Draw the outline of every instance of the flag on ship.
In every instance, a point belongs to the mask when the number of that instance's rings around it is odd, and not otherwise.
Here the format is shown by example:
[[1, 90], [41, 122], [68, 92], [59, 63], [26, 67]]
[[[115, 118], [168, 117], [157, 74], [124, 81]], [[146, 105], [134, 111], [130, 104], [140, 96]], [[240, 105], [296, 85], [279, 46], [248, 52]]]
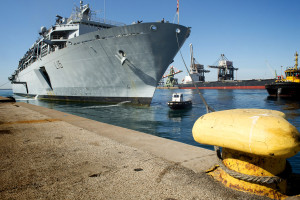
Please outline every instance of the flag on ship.
[[[177, 15], [178, 21], [178, 25], [179, 23], [179, 0], [177, 0], [177, 6], [176, 13], [174, 19], [175, 20], [176, 15]], [[173, 22], [174, 22], [174, 21], [173, 21]]]

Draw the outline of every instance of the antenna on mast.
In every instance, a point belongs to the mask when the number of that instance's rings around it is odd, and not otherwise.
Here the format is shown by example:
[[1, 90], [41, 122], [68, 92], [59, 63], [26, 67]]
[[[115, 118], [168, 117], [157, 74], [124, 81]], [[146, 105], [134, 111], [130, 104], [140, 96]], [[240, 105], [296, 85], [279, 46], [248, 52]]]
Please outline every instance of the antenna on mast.
[[298, 54], [296, 50], [295, 57], [295, 68], [297, 71], [298, 65]]
[[104, 0], [104, 24], [106, 21], [106, 0]]
[[174, 17], [173, 22], [173, 24], [177, 15], [178, 25], [179, 23], [179, 0], [177, 0], [177, 8], [176, 13]]

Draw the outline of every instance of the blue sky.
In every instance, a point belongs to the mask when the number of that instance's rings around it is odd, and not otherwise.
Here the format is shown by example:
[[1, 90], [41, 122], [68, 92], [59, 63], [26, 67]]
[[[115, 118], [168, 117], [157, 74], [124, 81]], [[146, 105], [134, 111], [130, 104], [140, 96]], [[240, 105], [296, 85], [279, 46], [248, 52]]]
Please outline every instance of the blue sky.
[[[234, 65], [238, 68], [237, 79], [270, 78], [274, 76], [274, 69], [280, 75], [281, 65], [285, 67], [294, 65], [294, 51], [300, 51], [300, 28], [299, 24], [300, 14], [300, 1], [294, 0], [180, 0], [180, 24], [191, 27], [192, 32], [181, 50], [185, 60], [188, 65], [190, 60], [189, 44], [192, 43], [194, 47], [194, 55], [197, 61], [205, 66], [214, 64], [223, 53]], [[1, 70], [0, 77], [0, 87], [9, 88], [9, 84], [3, 85], [8, 82], [7, 77], [11, 75], [16, 68], [19, 60], [38, 37], [38, 32], [41, 26], [49, 27], [54, 24], [56, 13], [66, 18], [71, 14], [74, 4], [79, 5], [79, 0], [26, 0], [10, 0], [1, 2], [0, 24], [1, 28], [0, 35], [0, 66]], [[158, 21], [164, 18], [172, 23], [176, 12], [176, 0], [127, 0], [106, 0], [105, 4], [106, 18], [128, 24], [140, 19], [145, 22]], [[187, 74], [179, 53], [172, 64], [176, 68], [185, 71], [177, 76], [180, 80]], [[104, 11], [104, 0], [87, 0], [83, 3], [89, 3], [93, 10]], [[217, 71], [212, 68], [210, 73], [206, 75], [206, 79], [211, 81], [217, 79]], [[100, 18], [105, 15], [100, 13]]]

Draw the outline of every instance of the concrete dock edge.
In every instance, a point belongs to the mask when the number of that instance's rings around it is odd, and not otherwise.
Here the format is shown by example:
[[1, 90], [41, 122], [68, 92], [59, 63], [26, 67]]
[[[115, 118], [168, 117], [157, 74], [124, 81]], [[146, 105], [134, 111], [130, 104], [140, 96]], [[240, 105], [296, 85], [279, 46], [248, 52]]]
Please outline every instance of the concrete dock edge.
[[127, 129], [107, 124], [46, 108], [19, 102], [15, 103], [0, 103], [0, 199], [267, 199], [226, 188], [214, 180], [204, 172], [216, 163], [214, 152], [201, 148]]
[[52, 118], [58, 119], [69, 123], [78, 127], [83, 128], [90, 131], [114, 140], [126, 145], [143, 150], [165, 159], [169, 161], [178, 163], [185, 167], [189, 168], [195, 172], [203, 172], [218, 163], [214, 151], [209, 150], [202, 148], [193, 146], [178, 142], [163, 138], [140, 132], [104, 123], [81, 117], [42, 107], [36, 106], [31, 104], [23, 103], [19, 103], [17, 104], [43, 114]]

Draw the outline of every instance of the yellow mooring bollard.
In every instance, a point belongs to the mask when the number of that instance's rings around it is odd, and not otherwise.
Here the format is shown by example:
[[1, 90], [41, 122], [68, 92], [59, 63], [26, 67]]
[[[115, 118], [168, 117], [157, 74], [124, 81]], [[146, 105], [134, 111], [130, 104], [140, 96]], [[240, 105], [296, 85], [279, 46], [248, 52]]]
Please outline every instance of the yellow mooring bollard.
[[[296, 128], [284, 119], [284, 113], [278, 111], [259, 109], [234, 109], [209, 113], [202, 116], [195, 123], [192, 131], [195, 141], [203, 144], [214, 145], [219, 159], [219, 167], [208, 173], [228, 187], [238, 190], [249, 192], [259, 195], [275, 199], [282, 199], [286, 198], [287, 183], [286, 179], [292, 169], [286, 159], [295, 155], [300, 149], [300, 135]], [[221, 155], [219, 147], [222, 147], [222, 157]]]

